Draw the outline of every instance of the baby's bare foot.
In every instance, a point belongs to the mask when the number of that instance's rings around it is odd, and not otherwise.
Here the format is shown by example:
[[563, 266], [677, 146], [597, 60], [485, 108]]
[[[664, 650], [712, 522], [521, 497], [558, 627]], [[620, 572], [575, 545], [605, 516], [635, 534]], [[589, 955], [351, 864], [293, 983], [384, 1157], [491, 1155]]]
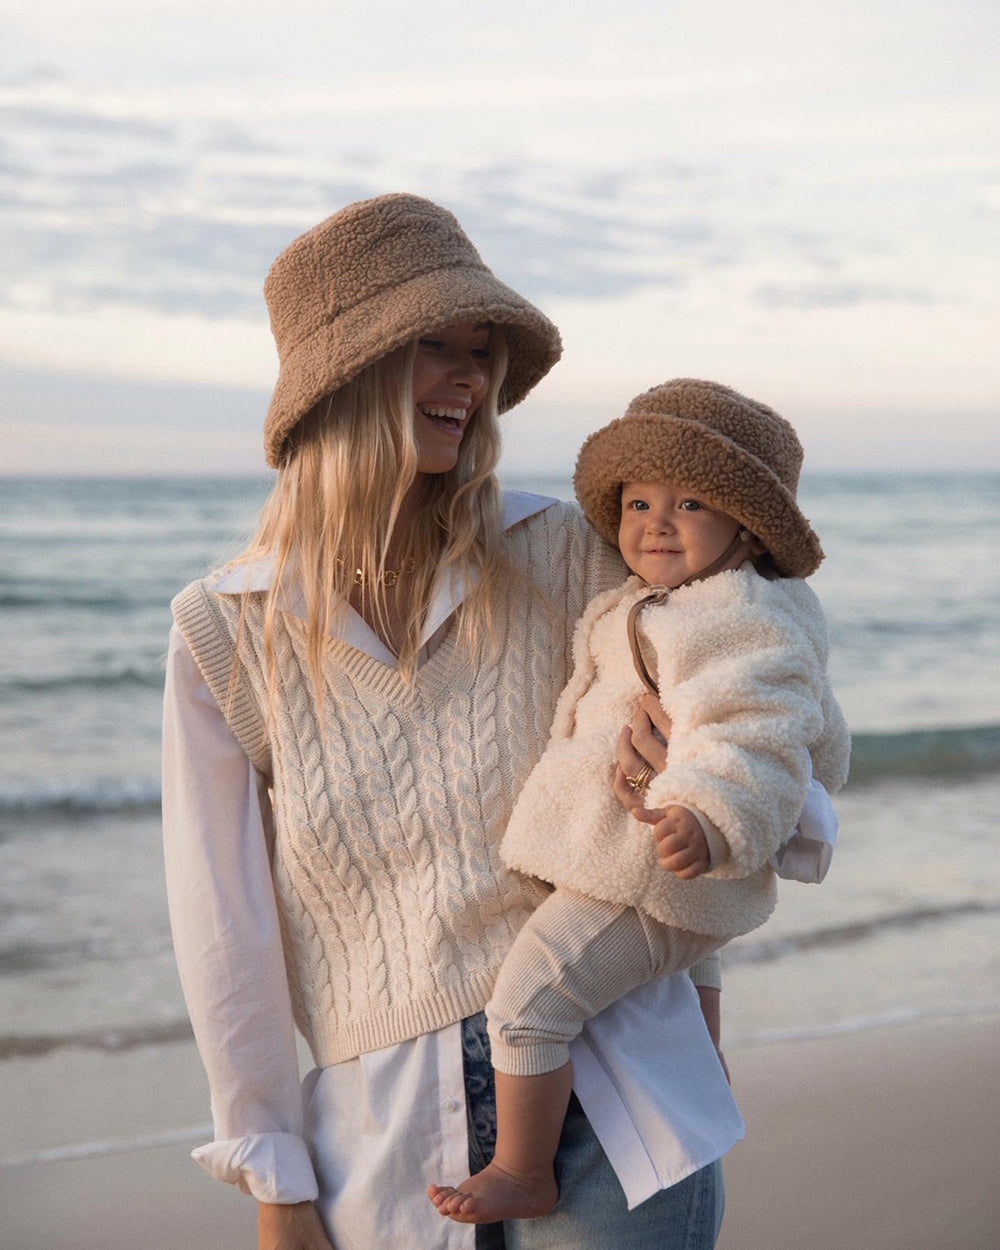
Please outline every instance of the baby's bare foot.
[[522, 1219], [538, 1217], [550, 1211], [558, 1200], [558, 1189], [551, 1170], [544, 1176], [531, 1176], [510, 1172], [493, 1161], [483, 1170], [456, 1187], [430, 1185], [427, 1194], [440, 1212], [461, 1223], [489, 1223], [507, 1219]]

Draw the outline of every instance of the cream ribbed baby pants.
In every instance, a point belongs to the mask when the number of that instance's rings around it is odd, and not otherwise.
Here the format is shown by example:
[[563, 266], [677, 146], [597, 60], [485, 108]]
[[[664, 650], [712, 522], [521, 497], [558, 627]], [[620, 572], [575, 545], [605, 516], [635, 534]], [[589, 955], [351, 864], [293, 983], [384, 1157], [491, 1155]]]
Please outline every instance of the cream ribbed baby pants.
[[560, 886], [538, 907], [520, 931], [501, 968], [487, 1010], [493, 1065], [500, 1071], [514, 1075], [534, 1075], [554, 1070], [569, 1061], [569, 1042], [578, 1035], [585, 1022], [632, 989], [662, 975], [685, 970], [723, 944], [724, 938], [693, 933], [654, 920], [632, 907], [602, 901]]

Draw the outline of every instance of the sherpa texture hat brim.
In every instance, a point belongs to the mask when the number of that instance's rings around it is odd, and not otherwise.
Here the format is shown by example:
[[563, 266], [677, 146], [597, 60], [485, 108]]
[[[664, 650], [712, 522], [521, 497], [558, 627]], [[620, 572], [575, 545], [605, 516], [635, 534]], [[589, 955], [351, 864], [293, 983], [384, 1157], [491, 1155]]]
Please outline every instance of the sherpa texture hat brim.
[[[579, 453], [574, 480], [575, 493], [590, 523], [608, 542], [617, 545], [621, 511], [621, 490], [624, 483], [668, 482], [737, 520], [763, 542], [781, 576], [805, 577], [816, 570], [823, 558], [822, 545], [794, 499], [802, 450], [792, 428], [774, 412], [716, 384], [683, 379], [652, 390], [634, 401], [625, 416], [613, 421], [587, 439]], [[700, 412], [704, 420], [693, 418], [692, 409]]]
[[508, 344], [508, 369], [497, 400], [501, 412], [517, 404], [561, 357], [561, 342], [557, 329], [539, 310], [491, 274], [451, 213], [422, 198], [398, 193], [351, 205], [294, 241], [276, 260], [264, 286], [281, 367], [265, 424], [265, 446], [269, 464], [278, 466], [288, 434], [309, 410], [377, 360], [426, 332], [464, 323], [490, 322], [504, 327]]

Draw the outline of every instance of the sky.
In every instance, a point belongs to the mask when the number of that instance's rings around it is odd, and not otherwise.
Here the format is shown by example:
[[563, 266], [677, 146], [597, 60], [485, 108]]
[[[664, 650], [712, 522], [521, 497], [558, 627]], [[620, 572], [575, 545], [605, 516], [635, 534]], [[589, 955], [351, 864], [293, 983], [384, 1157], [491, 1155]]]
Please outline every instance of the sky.
[[633, 395], [677, 375], [717, 379], [776, 407], [801, 433], [808, 469], [1000, 468], [1000, 7], [992, 0], [508, 0], [503, 6], [424, 0], [1, 0], [0, 26], [0, 473], [244, 473], [262, 470], [261, 426], [277, 368], [261, 287], [271, 261], [293, 237], [353, 200], [400, 189], [426, 195], [453, 210], [493, 271], [544, 309], [563, 332], [564, 360], [506, 421], [506, 471], [567, 473], [585, 434], [621, 414]]

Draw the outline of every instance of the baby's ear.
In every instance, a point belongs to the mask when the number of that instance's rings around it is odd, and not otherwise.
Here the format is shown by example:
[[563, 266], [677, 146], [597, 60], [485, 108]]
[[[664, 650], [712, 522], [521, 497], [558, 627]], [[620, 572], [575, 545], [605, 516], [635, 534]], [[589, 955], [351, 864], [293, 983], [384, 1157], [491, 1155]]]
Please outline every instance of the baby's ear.
[[779, 580], [781, 576], [769, 552], [764, 548], [763, 544], [759, 544], [759, 554], [752, 554], [750, 558], [752, 563], [758, 574], [768, 580]]

